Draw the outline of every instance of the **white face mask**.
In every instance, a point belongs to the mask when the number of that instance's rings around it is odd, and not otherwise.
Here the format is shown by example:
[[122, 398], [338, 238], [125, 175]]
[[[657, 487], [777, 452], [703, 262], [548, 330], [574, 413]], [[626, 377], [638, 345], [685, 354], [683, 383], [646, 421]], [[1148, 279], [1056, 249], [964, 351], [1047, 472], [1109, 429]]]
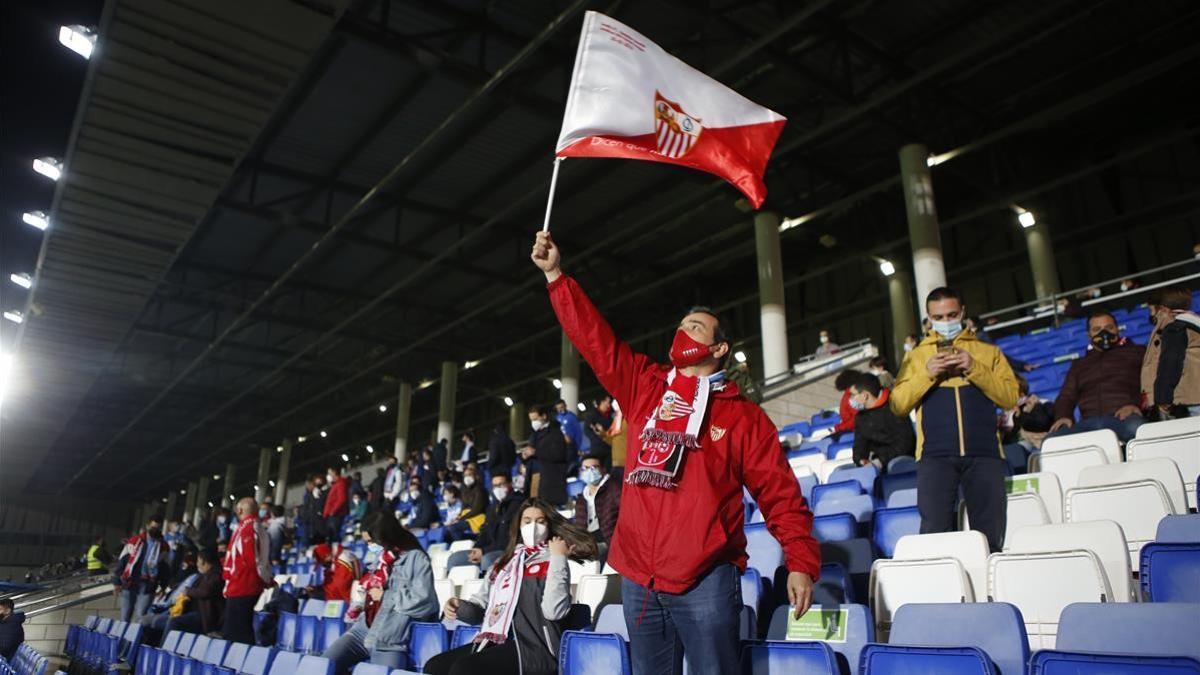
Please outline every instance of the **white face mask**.
[[468, 475], [463, 477], [463, 484], [466, 486], [470, 486], [474, 485], [475, 481], [475, 476], [472, 475]]
[[822, 344], [825, 344], [829, 342], [829, 337], [827, 336], [820, 336], [819, 339]]
[[547, 426], [548, 422], [545, 420], [531, 420], [531, 424], [532, 428], [535, 432], [541, 430]]
[[520, 530], [523, 543], [528, 547], [532, 547], [543, 543], [546, 539], [548, 532], [546, 524], [538, 523], [528, 523], [521, 526]]
[[331, 485], [337, 481], [338, 477], [331, 474], [327, 476], [327, 482], [330, 486]]
[[497, 501], [503, 501], [509, 494], [509, 489], [506, 487], [494, 487], [492, 492]]

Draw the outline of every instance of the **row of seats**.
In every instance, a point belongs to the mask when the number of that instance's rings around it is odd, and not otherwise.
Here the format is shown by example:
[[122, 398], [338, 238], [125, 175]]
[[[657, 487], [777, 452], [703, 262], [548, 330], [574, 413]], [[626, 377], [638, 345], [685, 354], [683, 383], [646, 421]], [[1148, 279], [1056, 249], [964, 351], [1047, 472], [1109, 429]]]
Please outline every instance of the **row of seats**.
[[27, 644], [22, 643], [18, 647], [11, 660], [6, 660], [0, 657], [0, 675], [45, 675], [48, 669], [49, 660]]
[[108, 619], [102, 619], [93, 616], [82, 626], [75, 625], [69, 626], [63, 650], [70, 659], [75, 675], [107, 673], [113, 666], [123, 661], [132, 663], [139, 649], [143, 633], [143, 626], [138, 622], [130, 623]]

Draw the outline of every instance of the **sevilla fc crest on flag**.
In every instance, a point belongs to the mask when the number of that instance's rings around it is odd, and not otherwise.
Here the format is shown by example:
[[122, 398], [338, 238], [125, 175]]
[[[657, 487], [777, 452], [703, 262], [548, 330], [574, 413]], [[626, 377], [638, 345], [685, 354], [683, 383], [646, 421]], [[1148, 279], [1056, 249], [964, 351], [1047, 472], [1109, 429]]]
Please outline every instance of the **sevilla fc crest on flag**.
[[693, 411], [693, 407], [687, 402], [680, 398], [675, 392], [668, 390], [664, 395], [660, 406], [658, 416], [660, 420], [669, 421], [690, 415]]
[[655, 105], [656, 135], [658, 152], [672, 159], [678, 159], [692, 149], [702, 130], [701, 121], [685, 113], [678, 104], [667, 100], [656, 91]]

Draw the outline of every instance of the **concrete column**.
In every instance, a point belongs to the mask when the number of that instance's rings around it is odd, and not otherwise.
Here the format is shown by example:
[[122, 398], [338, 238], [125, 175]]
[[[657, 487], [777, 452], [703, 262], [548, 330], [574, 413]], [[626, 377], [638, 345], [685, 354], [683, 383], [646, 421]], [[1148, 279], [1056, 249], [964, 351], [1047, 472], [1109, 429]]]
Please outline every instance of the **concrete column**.
[[282, 442], [282, 450], [280, 453], [280, 463], [276, 481], [274, 502], [278, 505], [286, 506], [286, 496], [288, 476], [290, 467], [290, 461], [292, 453], [293, 442], [291, 438], [285, 438]]
[[234, 490], [234, 483], [236, 468], [233, 463], [227, 463], [225, 469], [223, 487], [219, 503], [223, 506], [232, 510], [235, 502], [230, 497]]
[[902, 147], [899, 153], [902, 183], [913, 256], [913, 269], [920, 315], [926, 317], [925, 298], [932, 289], [947, 285], [940, 240], [940, 235], [930, 171], [927, 163], [928, 151], [924, 145], [911, 144]]
[[269, 484], [272, 455], [275, 454], [274, 448], [268, 447], [261, 447], [260, 451], [258, 469], [256, 480], [256, 487], [254, 495], [256, 501], [262, 502], [265, 497], [272, 494]]
[[177, 512], [178, 502], [178, 493], [176, 490], [172, 490], [168, 493], [166, 503], [164, 506], [164, 520], [171, 520], [175, 518]]
[[909, 273], [906, 269], [898, 269], [887, 279], [889, 292], [893, 333], [893, 357], [891, 361], [892, 369], [897, 371], [904, 358], [905, 354], [903, 347], [905, 336], [909, 334], [921, 334], [917, 329], [916, 316], [913, 305], [913, 293]]
[[395, 428], [394, 455], [402, 466], [407, 458], [407, 442], [410, 430], [411, 416], [411, 407], [413, 392], [413, 388], [410, 382], [400, 381], [396, 407], [396, 423]]
[[199, 529], [209, 511], [208, 503], [208, 497], [210, 482], [210, 477], [206, 475], [199, 478], [197, 486], [193, 516], [193, 525]]
[[529, 423], [526, 408], [524, 404], [520, 402], [515, 402], [510, 408], [509, 431], [510, 436], [516, 443], [529, 437]]
[[760, 303], [763, 356], [763, 377], [767, 379], [788, 372], [789, 367], [786, 318], [784, 299], [783, 268], [781, 257], [779, 225], [780, 219], [777, 213], [767, 211], [757, 213], [754, 218]]
[[440, 384], [440, 396], [439, 419], [437, 427], [437, 437], [434, 442], [446, 438], [452, 445], [455, 416], [455, 411], [457, 392], [457, 384], [458, 366], [457, 362], [445, 361], [442, 365], [442, 372]]
[[579, 402], [579, 389], [580, 355], [564, 332], [561, 337], [561, 380], [560, 398], [564, 400], [569, 410], [575, 413]]
[[186, 523], [191, 523], [194, 517], [197, 495], [198, 486], [196, 480], [188, 483], [186, 489], [184, 507], [182, 515], [182, 520]]
[[1047, 225], [1039, 221], [1033, 227], [1024, 228], [1024, 231], [1033, 279], [1036, 297], [1040, 299], [1055, 295], [1061, 290], [1059, 283], [1058, 275], [1051, 234]]

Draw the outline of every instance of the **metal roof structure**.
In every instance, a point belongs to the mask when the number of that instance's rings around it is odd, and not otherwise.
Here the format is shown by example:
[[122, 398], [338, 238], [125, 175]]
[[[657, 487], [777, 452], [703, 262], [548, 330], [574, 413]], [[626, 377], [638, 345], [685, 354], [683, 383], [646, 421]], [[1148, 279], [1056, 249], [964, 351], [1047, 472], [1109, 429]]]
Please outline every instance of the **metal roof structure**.
[[[933, 173], [949, 271], [982, 279], [968, 293], [980, 303], [1016, 302], [1032, 295], [1010, 206], [1017, 201], [1055, 221], [1056, 244], [1075, 246], [1104, 234], [1171, 220], [1196, 230], [1196, 107], [1177, 98], [1194, 78], [1200, 10], [1184, 0], [1138, 5], [1109, 1], [755, 2], [472, 0], [273, 1], [269, 2], [108, 0], [17, 354], [30, 387], [3, 408], [1, 490], [62, 493], [119, 487], [133, 498], [153, 498], [232, 462], [251, 467], [260, 448], [303, 435], [292, 462], [294, 475], [317, 470], [342, 452], [363, 455], [366, 444], [389, 448], [394, 419], [377, 408], [393, 401], [399, 380], [422, 384], [413, 401], [414, 438], [427, 438], [437, 419], [436, 381], [442, 360], [479, 363], [459, 376], [458, 428], [480, 428], [508, 418], [502, 396], [533, 402], [554, 401], [561, 335], [527, 255], [544, 203], [582, 12], [593, 8], [628, 23], [692, 65], [790, 118], [767, 172], [768, 208], [802, 220], [783, 234], [790, 325], [795, 348], [826, 324], [849, 337], [885, 334], [887, 302], [874, 257], [904, 260], [908, 247], [895, 152], [915, 141], [948, 158]], [[710, 176], [661, 165], [611, 160], [569, 160], [563, 165], [552, 230], [570, 266], [622, 334], [646, 351], [663, 353], [678, 311], [700, 301], [721, 309], [751, 351], [758, 328], [753, 226], [733, 189]], [[1064, 277], [1087, 279], [1092, 262], [1059, 262]], [[1135, 189], [1122, 181], [1160, 166]]]

